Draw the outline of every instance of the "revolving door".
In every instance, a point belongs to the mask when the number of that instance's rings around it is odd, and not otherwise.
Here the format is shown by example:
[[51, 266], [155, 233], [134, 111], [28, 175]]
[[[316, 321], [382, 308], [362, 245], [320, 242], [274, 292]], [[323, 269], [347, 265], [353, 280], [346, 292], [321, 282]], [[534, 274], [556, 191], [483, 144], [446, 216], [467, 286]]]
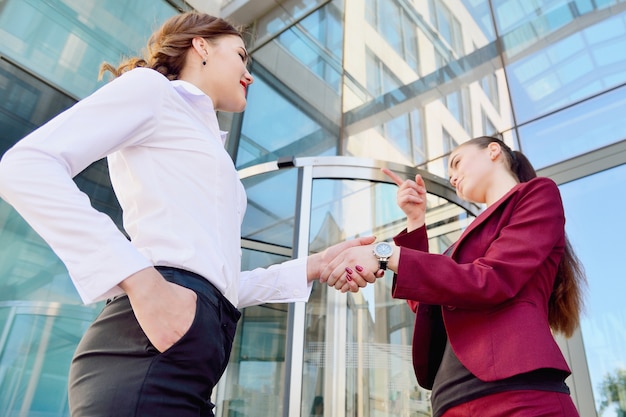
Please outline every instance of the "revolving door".
[[[344, 294], [315, 282], [308, 303], [268, 304], [244, 309], [228, 369], [216, 391], [217, 415], [223, 417], [290, 416], [430, 416], [430, 405], [426, 391], [418, 387], [411, 363], [411, 343], [414, 315], [405, 302], [391, 298], [391, 271], [386, 276], [356, 293]], [[360, 236], [375, 235], [378, 240], [389, 240], [405, 227], [404, 213], [396, 205], [396, 188], [380, 170], [384, 166], [407, 178], [415, 178], [415, 168], [366, 159], [343, 157], [317, 157], [285, 159], [244, 169], [240, 173], [248, 194], [248, 207], [242, 230], [243, 266], [244, 270], [314, 253], [340, 241]], [[454, 241], [479, 211], [478, 207], [460, 201], [445, 181], [426, 172], [421, 172], [429, 192], [427, 217], [431, 252], [441, 252]]]

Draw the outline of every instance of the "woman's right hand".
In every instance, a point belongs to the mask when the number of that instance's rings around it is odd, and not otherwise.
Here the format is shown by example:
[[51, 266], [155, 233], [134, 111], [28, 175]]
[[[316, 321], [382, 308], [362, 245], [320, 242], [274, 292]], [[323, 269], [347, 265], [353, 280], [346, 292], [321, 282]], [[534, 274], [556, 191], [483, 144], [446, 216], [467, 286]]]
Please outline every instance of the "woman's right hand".
[[397, 204], [407, 216], [407, 231], [410, 232], [423, 226], [425, 223], [426, 202], [427, 200], [425, 183], [420, 174], [415, 175], [415, 181], [411, 180], [404, 180], [393, 172], [386, 168], [381, 168], [382, 172], [390, 178], [399, 188], [397, 192]]
[[163, 352], [168, 349], [175, 343], [189, 330], [195, 317], [197, 296], [195, 292], [182, 286], [168, 282], [155, 268], [151, 267], [139, 271], [125, 279], [119, 285], [128, 296], [136, 318], [142, 329], [152, 344], [158, 351]]

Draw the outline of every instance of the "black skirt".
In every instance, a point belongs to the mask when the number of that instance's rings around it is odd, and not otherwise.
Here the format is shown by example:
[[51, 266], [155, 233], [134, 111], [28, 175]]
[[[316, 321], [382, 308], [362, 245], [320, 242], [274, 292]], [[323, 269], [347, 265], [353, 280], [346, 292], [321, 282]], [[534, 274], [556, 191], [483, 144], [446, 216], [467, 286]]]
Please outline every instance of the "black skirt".
[[167, 280], [194, 290], [197, 294], [196, 315], [190, 328], [182, 338], [164, 352], [159, 352], [150, 342], [137, 322], [127, 296], [123, 295], [110, 300], [86, 332], [78, 346], [71, 364], [69, 382], [69, 404], [72, 417], [134, 417], [145, 416], [210, 417], [214, 415], [210, 395], [227, 365], [240, 312], [214, 287], [205, 279], [196, 274], [174, 268], [157, 267]]

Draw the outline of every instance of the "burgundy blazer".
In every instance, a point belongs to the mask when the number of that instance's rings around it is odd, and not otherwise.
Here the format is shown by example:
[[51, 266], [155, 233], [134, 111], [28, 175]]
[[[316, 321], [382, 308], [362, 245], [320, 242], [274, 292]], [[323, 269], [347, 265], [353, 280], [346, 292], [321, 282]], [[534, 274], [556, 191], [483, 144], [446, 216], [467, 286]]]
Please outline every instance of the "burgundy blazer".
[[392, 290], [393, 297], [408, 300], [416, 315], [413, 343], [413, 363], [417, 378], [421, 386], [430, 390], [442, 356], [445, 339], [438, 338], [434, 321], [440, 309], [448, 339], [460, 362], [474, 375], [484, 381], [494, 381], [541, 368], [551, 368], [571, 372], [548, 326], [548, 303], [565, 245], [565, 219], [559, 189], [551, 179], [540, 177], [517, 185], [498, 201], [490, 206], [472, 222], [453, 246], [450, 256], [428, 253], [428, 240], [425, 226], [407, 234], [405, 230], [393, 239], [400, 248], [400, 259]]

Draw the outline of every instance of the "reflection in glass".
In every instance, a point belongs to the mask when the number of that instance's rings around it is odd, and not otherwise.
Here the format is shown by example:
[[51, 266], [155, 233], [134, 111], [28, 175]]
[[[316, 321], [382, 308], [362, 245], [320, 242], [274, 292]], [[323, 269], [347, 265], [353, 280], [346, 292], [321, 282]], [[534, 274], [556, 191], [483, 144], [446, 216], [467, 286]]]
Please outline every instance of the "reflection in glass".
[[283, 156], [324, 155], [335, 154], [337, 139], [293, 101], [293, 97], [286, 97], [266, 82], [262, 77], [255, 74], [256, 79], [251, 88], [248, 100], [247, 108], [243, 122], [237, 155], [237, 167], [241, 168], [269, 161], [274, 161]]
[[[278, 416], [282, 414], [285, 389], [284, 383], [288, 304], [273, 304], [269, 303], [258, 306], [248, 307], [241, 310], [242, 316], [238, 324], [228, 368], [220, 383], [217, 405], [217, 415], [223, 417], [239, 416], [254, 417]], [[286, 261], [289, 257], [272, 254], [272, 253], [243, 249], [242, 270], [248, 270], [258, 267], [264, 267]]]
[[246, 212], [242, 226], [242, 238], [248, 240], [270, 244], [286, 248], [292, 248], [295, 232], [296, 192], [285, 192], [285, 190], [297, 190], [297, 169], [285, 169], [247, 178], [243, 180], [247, 195], [248, 202]]
[[[390, 272], [386, 277], [356, 293], [341, 294], [323, 285], [315, 284], [310, 300], [306, 305], [306, 324], [301, 415], [307, 415], [317, 402], [323, 401], [325, 415], [339, 415], [362, 416], [375, 415], [396, 416], [415, 415], [430, 416], [430, 404], [427, 392], [418, 387], [412, 366], [411, 349], [414, 315], [405, 301], [391, 298], [392, 277]], [[356, 180], [338, 180], [316, 179], [313, 186], [310, 233], [310, 250], [315, 251], [342, 240], [356, 236], [375, 235], [380, 240], [389, 240], [405, 226], [405, 215], [397, 206], [395, 200], [397, 187], [393, 184]], [[472, 220], [463, 209], [433, 195], [428, 195], [427, 222], [429, 229], [431, 252], [442, 252]], [[345, 391], [345, 397], [336, 393]]]
[[[255, 42], [260, 43], [264, 42], [269, 38], [275, 35], [294, 23], [296, 21], [319, 7], [319, 0], [287, 0], [281, 2], [280, 7], [273, 8], [257, 22], [257, 32]], [[342, 2], [334, 2], [339, 4]]]
[[286, 388], [284, 384], [287, 319], [288, 304], [265, 304], [260, 306], [248, 307], [242, 310], [242, 316], [239, 322], [228, 367], [221, 384], [224, 390], [221, 401], [217, 403], [218, 415], [223, 417], [232, 416], [261, 417], [282, 415], [284, 397]]
[[380, 159], [408, 165], [425, 166], [444, 157], [446, 151], [442, 148], [443, 132], [447, 132], [455, 142], [461, 143], [474, 136], [507, 132], [514, 125], [500, 50], [496, 40], [487, 1], [469, 1], [447, 2], [439, 0], [416, 2], [377, 0], [367, 0], [360, 8], [357, 2], [346, 2], [346, 28], [365, 24], [364, 33], [346, 30], [346, 45], [359, 45], [346, 48], [344, 52], [345, 89], [342, 103], [344, 113], [341, 138], [346, 142], [341, 149], [347, 155]]
[[522, 151], [527, 155], [534, 166], [538, 169], [563, 161], [623, 140], [626, 136], [626, 125], [623, 120], [624, 110], [626, 106], [626, 86], [606, 93], [536, 121], [520, 127], [519, 132]]
[[[569, 105], [626, 82], [626, 55], [615, 53], [626, 49], [626, 12], [622, 12], [608, 18], [601, 10], [595, 8], [588, 12], [584, 18], [574, 13], [576, 7], [570, 7], [570, 2], [563, 2], [559, 6], [540, 15], [535, 7], [525, 11], [527, 19], [519, 26], [504, 33], [504, 41], [509, 63], [507, 71], [511, 96], [518, 123], [522, 124], [534, 118]], [[537, 50], [535, 43], [549, 35], [552, 37], [551, 42]], [[501, 13], [501, 19], [505, 16], [519, 16], [519, 14]], [[517, 2], [506, 2], [507, 6]]]
[[17, 141], [35, 129], [75, 103], [75, 100], [60, 92], [5, 60], [0, 59], [0, 114], [0, 155], [4, 154], [5, 151]]
[[335, 92], [339, 93], [341, 71], [342, 31], [340, 24], [340, 13], [337, 8], [328, 5], [300, 21], [299, 24], [284, 32], [278, 38], [279, 43], [287, 49], [291, 55], [299, 60], [306, 68], [326, 82]]
[[[254, 417], [279, 416], [283, 413], [283, 400], [286, 394], [285, 380], [286, 362], [288, 303], [275, 304], [267, 303], [262, 305], [244, 308], [237, 329], [228, 367], [217, 388], [216, 411], [218, 416], [225, 417], [243, 416]], [[297, 204], [295, 192], [285, 192], [286, 189], [297, 190], [297, 169], [284, 169], [242, 179], [248, 198], [248, 205], [242, 226], [242, 271], [280, 263], [292, 258]]]
[[442, 0], [430, 0], [429, 3], [430, 19], [432, 24], [436, 29], [438, 33], [446, 42], [449, 48], [454, 52], [457, 57], [463, 56], [464, 52], [463, 43], [463, 38], [461, 24], [458, 18], [454, 15], [449, 7]]
[[626, 164], [560, 186], [567, 220], [567, 232], [574, 247], [585, 268], [589, 287], [586, 296], [586, 313], [582, 318], [581, 328], [584, 342], [584, 350], [586, 355], [598, 416], [621, 416], [626, 412], [626, 336], [626, 309], [624, 302], [624, 275], [623, 270], [624, 242], [623, 237], [626, 233], [626, 224], [623, 220], [623, 209], [626, 204], [624, 193], [615, 190], [621, 190], [626, 182]]
[[67, 400], [67, 376], [70, 362], [77, 344], [89, 324], [95, 317], [96, 311], [91, 307], [78, 306], [64, 307], [57, 303], [19, 302], [0, 302], [0, 416], [69, 416]]
[[3, 2], [0, 20], [0, 53], [23, 66], [29, 68], [36, 74], [80, 98], [85, 97], [103, 83], [98, 81], [99, 66], [104, 61], [116, 63], [124, 56], [139, 54], [146, 43], [148, 34], [152, 32], [155, 22], [161, 22], [177, 12], [167, 1], [142, 0], [126, 1], [121, 0], [107, 1], [64, 1], [8, 0]]

